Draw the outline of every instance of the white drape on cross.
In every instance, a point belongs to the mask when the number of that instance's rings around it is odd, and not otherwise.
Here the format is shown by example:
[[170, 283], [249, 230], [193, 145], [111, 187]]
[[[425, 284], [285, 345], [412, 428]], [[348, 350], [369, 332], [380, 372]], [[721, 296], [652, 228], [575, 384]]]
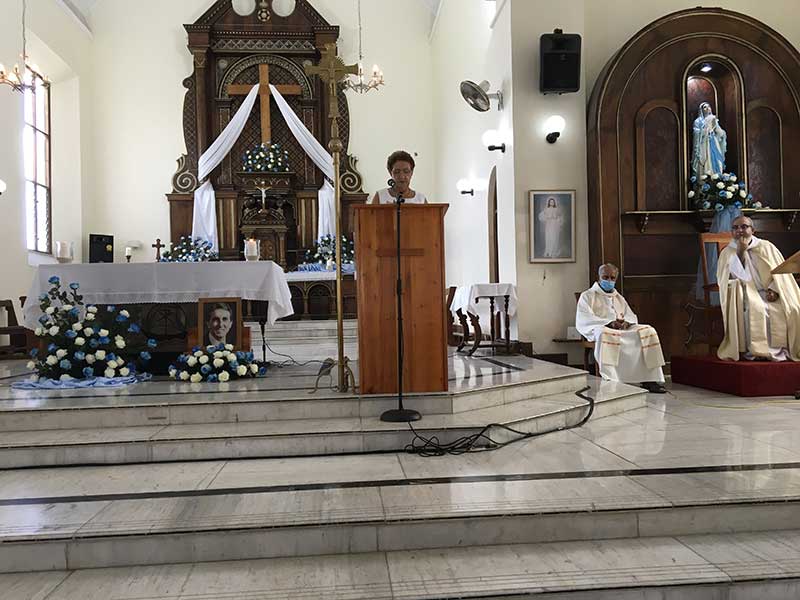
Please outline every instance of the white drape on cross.
[[[334, 200], [335, 194], [333, 186], [328, 182], [334, 178], [333, 158], [314, 137], [290, 107], [277, 89], [270, 83], [270, 90], [287, 124], [300, 145], [327, 178], [318, 192], [318, 238], [327, 235], [333, 235]], [[198, 160], [198, 181], [204, 181], [229, 153], [238, 139], [257, 99], [260, 86], [255, 84], [239, 109], [220, 135]], [[215, 251], [219, 250], [216, 217], [216, 201], [214, 189], [209, 179], [195, 190], [192, 230], [192, 238], [198, 237], [211, 242]]]

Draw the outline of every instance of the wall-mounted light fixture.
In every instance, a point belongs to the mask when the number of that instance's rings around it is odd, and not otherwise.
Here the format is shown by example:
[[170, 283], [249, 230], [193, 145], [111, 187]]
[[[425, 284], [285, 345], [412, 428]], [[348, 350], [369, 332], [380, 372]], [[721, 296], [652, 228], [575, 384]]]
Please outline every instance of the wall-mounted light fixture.
[[505, 153], [506, 149], [506, 144], [502, 142], [501, 137], [498, 131], [493, 129], [489, 129], [482, 136], [482, 143], [490, 151], [500, 150], [501, 152]]
[[462, 178], [457, 181], [456, 186], [457, 190], [463, 195], [470, 195], [474, 196], [474, 187], [468, 179]]
[[566, 123], [564, 118], [559, 115], [553, 115], [546, 120], [544, 127], [546, 134], [546, 141], [551, 144], [555, 143], [563, 131]]
[[7, 186], [5, 182], [1, 179], [0, 180], [0, 195], [2, 195], [7, 190]]
[[706, 73], [712, 71], [712, 67], [709, 63], [705, 63], [701, 66], [700, 70], [701, 72]]

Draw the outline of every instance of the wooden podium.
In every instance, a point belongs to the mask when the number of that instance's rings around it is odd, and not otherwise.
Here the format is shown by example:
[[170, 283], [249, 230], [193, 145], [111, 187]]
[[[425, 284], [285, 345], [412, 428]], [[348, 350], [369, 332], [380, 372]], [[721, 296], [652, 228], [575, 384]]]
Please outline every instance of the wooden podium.
[[[401, 270], [403, 293], [404, 392], [439, 392], [448, 390], [447, 340], [444, 297], [445, 285], [444, 240], [444, 218], [448, 204], [403, 204], [401, 211]], [[356, 221], [355, 231], [357, 271], [359, 356], [359, 385], [362, 394], [398, 393], [397, 357], [397, 311], [396, 293], [397, 265], [396, 208], [394, 204], [373, 205], [354, 205]]]

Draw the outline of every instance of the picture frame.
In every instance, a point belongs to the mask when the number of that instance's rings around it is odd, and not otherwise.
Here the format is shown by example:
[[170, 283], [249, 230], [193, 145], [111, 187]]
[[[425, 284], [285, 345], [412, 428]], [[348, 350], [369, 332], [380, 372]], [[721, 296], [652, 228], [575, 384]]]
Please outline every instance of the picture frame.
[[[232, 344], [236, 350], [241, 350], [243, 339], [242, 298], [202, 298], [198, 300], [197, 320], [198, 324], [198, 345], [202, 346], [215, 345], [219, 343]], [[227, 319], [225, 315], [226, 310], [229, 313]]]
[[529, 263], [557, 263], [576, 262], [575, 219], [575, 190], [530, 190], [528, 194], [529, 204]]

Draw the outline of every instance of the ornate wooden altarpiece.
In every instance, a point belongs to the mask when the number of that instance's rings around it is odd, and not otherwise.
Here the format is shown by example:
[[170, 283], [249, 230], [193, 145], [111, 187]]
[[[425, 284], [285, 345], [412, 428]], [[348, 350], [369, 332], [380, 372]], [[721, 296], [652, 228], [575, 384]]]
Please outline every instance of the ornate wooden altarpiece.
[[[217, 0], [196, 23], [184, 26], [188, 34], [188, 47], [194, 59], [194, 72], [182, 82], [186, 91], [183, 113], [183, 124], [186, 152], [178, 160], [178, 169], [173, 178], [173, 192], [166, 195], [170, 205], [170, 234], [173, 241], [191, 233], [193, 193], [197, 186], [197, 160], [229, 122], [254, 84], [261, 82], [260, 96], [236, 145], [211, 176], [216, 193], [220, 255], [223, 260], [242, 260], [244, 236], [261, 239], [261, 257], [276, 261], [289, 271], [303, 260], [306, 250], [314, 244], [317, 232], [317, 193], [323, 182], [323, 176], [296, 141], [268, 92], [267, 81], [277, 87], [288, 103], [323, 146], [327, 147], [330, 129], [326, 86], [318, 78], [305, 76], [303, 65], [309, 62], [317, 65], [323, 45], [338, 40], [339, 27], [330, 24], [305, 0], [297, 0], [294, 12], [285, 19], [270, 11], [265, 15], [258, 10], [248, 16], [240, 16], [233, 10], [230, 0]], [[339, 127], [344, 146], [342, 182], [343, 233], [352, 233], [351, 206], [366, 200], [355, 158], [347, 153], [350, 129], [348, 106], [344, 91], [339, 89], [340, 112]], [[290, 174], [243, 173], [242, 157], [246, 150], [266, 141], [280, 144], [289, 154]], [[258, 188], [266, 188], [266, 206], [261, 206], [262, 195]]]

